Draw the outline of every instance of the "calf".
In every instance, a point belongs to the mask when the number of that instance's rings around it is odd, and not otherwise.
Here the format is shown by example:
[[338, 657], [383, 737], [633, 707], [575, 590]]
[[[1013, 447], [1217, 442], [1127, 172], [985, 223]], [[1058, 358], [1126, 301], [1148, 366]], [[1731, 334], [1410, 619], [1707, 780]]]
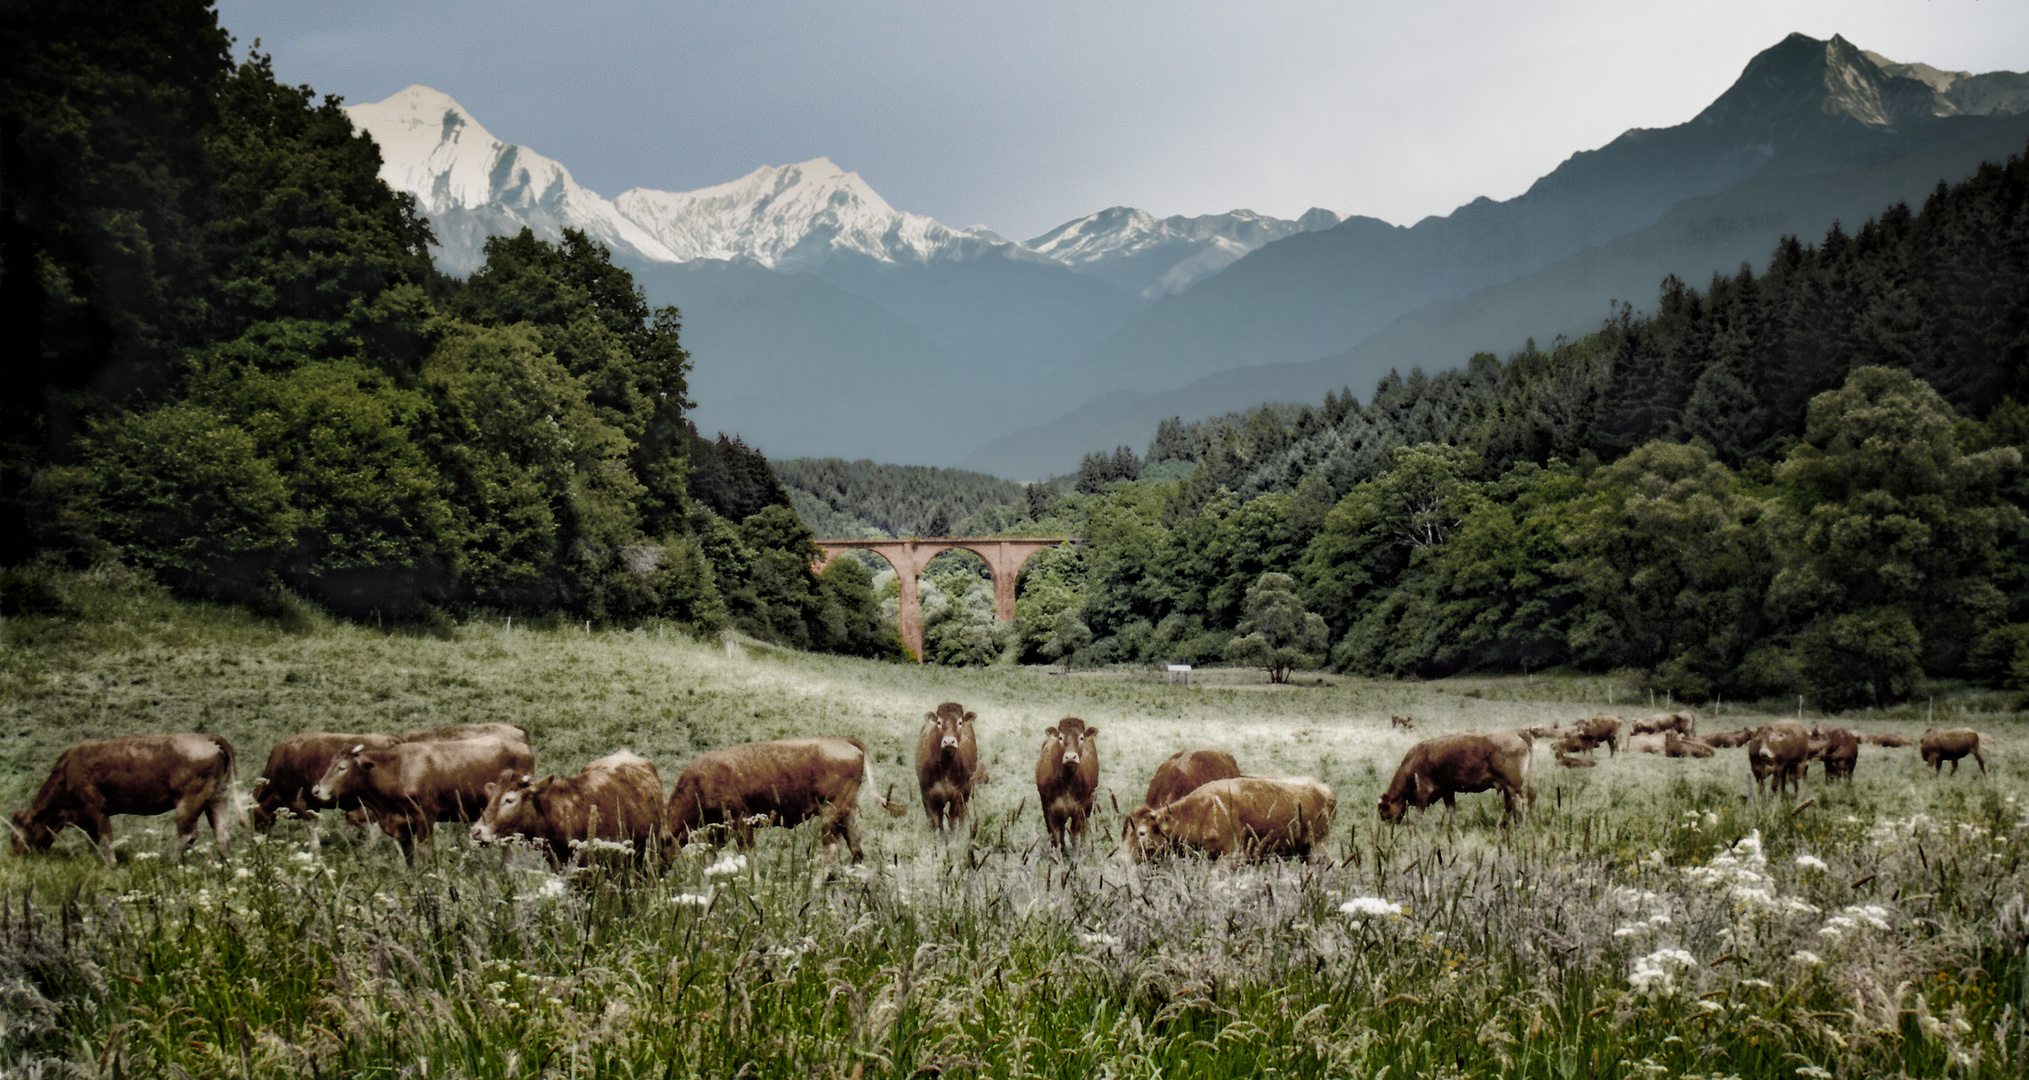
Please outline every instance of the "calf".
[[416, 843], [429, 841], [437, 822], [451, 820], [471, 821], [479, 816], [489, 800], [484, 787], [505, 771], [532, 773], [534, 760], [527, 743], [494, 738], [442, 742], [405, 742], [378, 749], [358, 744], [339, 753], [310, 793], [314, 798], [332, 803], [354, 796], [383, 832], [394, 838], [413, 867]]
[[1843, 778], [1850, 783], [1854, 773], [1860, 745], [1860, 738], [1847, 728], [1835, 726], [1827, 728], [1815, 726], [1809, 732], [1807, 759], [1824, 761], [1826, 782]]
[[1631, 729], [1631, 735], [1660, 734], [1673, 731], [1685, 737], [1695, 737], [1696, 713], [1689, 711], [1679, 711], [1670, 713], [1652, 715], [1635, 721]]
[[109, 867], [115, 863], [111, 815], [154, 815], [175, 810], [176, 838], [171, 858], [178, 858], [195, 837], [200, 816], [210, 820], [220, 858], [227, 854], [230, 822], [238, 816], [235, 753], [230, 743], [220, 736], [198, 733], [128, 736], [79, 742], [62, 751], [29, 809], [13, 814], [13, 845], [17, 855], [48, 848], [63, 827], [75, 825], [99, 846], [101, 856]]
[[1051, 841], [1060, 850], [1067, 848], [1067, 835], [1073, 841], [1081, 839], [1087, 828], [1099, 777], [1099, 765], [1096, 741], [1097, 729], [1087, 727], [1081, 718], [1067, 718], [1046, 730], [1036, 769], [1036, 783], [1040, 804]]
[[945, 702], [934, 712], [927, 712], [918, 740], [915, 763], [923, 805], [932, 826], [942, 829], [954, 828], [962, 823], [974, 785], [986, 781], [985, 771], [979, 767], [974, 715], [957, 702]]
[[1970, 754], [1979, 765], [1983, 775], [1987, 773], [1982, 746], [1982, 736], [1972, 728], [1953, 729], [1927, 729], [1920, 738], [1920, 752], [1924, 763], [1932, 768], [1934, 773], [1941, 773], [1943, 763], [1950, 762], [1955, 776], [1961, 759]]
[[1177, 846], [1198, 851], [1214, 859], [1229, 855], [1245, 860], [1263, 856], [1307, 857], [1329, 837], [1336, 809], [1335, 795], [1328, 786], [1311, 777], [1281, 778], [1243, 776], [1210, 781], [1138, 821], [1130, 851], [1143, 859]]
[[645, 859], [651, 842], [660, 839], [665, 807], [660, 777], [653, 764], [625, 749], [589, 763], [577, 776], [561, 779], [552, 774], [540, 780], [506, 770], [483, 788], [489, 800], [470, 834], [475, 841], [487, 844], [501, 837], [520, 836], [546, 843], [554, 865], [573, 859], [572, 844], [580, 845], [579, 862], [589, 859], [585, 849], [592, 840], [631, 844], [637, 860]]
[[1772, 792], [1780, 793], [1788, 786], [1794, 786], [1796, 794], [1800, 795], [1802, 777], [1809, 750], [1809, 734], [1799, 721], [1781, 720], [1759, 727], [1747, 744], [1747, 752], [1756, 792], [1760, 790], [1764, 778], [1773, 777]]
[[1242, 775], [1232, 754], [1212, 749], [1195, 749], [1176, 752], [1157, 767], [1149, 785], [1143, 804], [1130, 811], [1123, 825], [1123, 842], [1133, 845], [1139, 844], [1138, 838], [1148, 834], [1148, 825], [1156, 811], [1177, 801], [1204, 784], [1217, 780], [1237, 778]]
[[1756, 728], [1743, 727], [1734, 731], [1709, 734], [1702, 739], [1706, 744], [1715, 748], [1735, 748], [1743, 746], [1752, 738]]
[[1377, 805], [1382, 821], [1399, 823], [1410, 804], [1422, 811], [1440, 797], [1445, 805], [1448, 825], [1455, 817], [1455, 794], [1499, 789], [1503, 799], [1503, 821], [1520, 815], [1518, 801], [1534, 802], [1534, 789], [1528, 784], [1532, 763], [1532, 741], [1522, 732], [1501, 732], [1490, 735], [1470, 733], [1436, 737], [1417, 744], [1405, 756]]
[[[255, 783], [255, 802], [252, 815], [253, 828], [264, 835], [271, 829], [279, 810], [287, 809], [305, 821], [310, 849], [318, 849], [318, 812], [335, 804], [312, 798], [311, 791], [338, 755], [353, 745], [381, 750], [400, 741], [399, 736], [313, 732], [288, 737], [273, 747], [261, 775]], [[359, 807], [356, 798], [341, 808], [351, 812]]]
[[[700, 830], [718, 825], [730, 829], [741, 846], [752, 849], [756, 822], [790, 827], [818, 817], [827, 859], [833, 857], [839, 840], [846, 842], [855, 863], [862, 861], [861, 830], [857, 818], [859, 789], [874, 786], [870, 758], [860, 740], [834, 736], [741, 744], [708, 753], [691, 762], [679, 776], [666, 808], [667, 850], [670, 858]], [[877, 793], [875, 803], [897, 817], [907, 811]]]

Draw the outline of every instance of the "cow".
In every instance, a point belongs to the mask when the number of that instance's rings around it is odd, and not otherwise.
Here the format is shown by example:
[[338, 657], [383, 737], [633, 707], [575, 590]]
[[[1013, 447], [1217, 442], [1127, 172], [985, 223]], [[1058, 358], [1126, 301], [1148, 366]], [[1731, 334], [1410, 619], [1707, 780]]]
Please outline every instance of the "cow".
[[1708, 758], [1714, 756], [1715, 750], [1711, 745], [1699, 739], [1681, 736], [1675, 730], [1663, 732], [1664, 745], [1663, 753], [1670, 758]]
[[1808, 760], [1823, 760], [1826, 782], [1842, 778], [1852, 781], [1860, 745], [1860, 738], [1847, 728], [1837, 726], [1829, 727], [1814, 726], [1809, 733]]
[[1597, 766], [1596, 759], [1567, 753], [1561, 750], [1556, 750], [1554, 760], [1558, 766], [1568, 768], [1588, 768]]
[[1972, 728], [1927, 729], [1920, 738], [1920, 752], [1924, 763], [1932, 768], [1934, 773], [1941, 773], [1943, 763], [1950, 762], [1952, 766], [1952, 776], [1956, 774], [1961, 759], [1970, 754], [1979, 765], [1983, 775], [1987, 774], [1982, 745], [1982, 736]]
[[511, 742], [518, 742], [532, 746], [527, 729], [518, 724], [496, 722], [477, 724], [455, 724], [406, 732], [399, 736], [401, 742], [433, 742], [456, 741], [485, 738], [496, 738]]
[[1158, 766], [1149, 784], [1143, 804], [1130, 811], [1123, 825], [1123, 843], [1137, 844], [1137, 837], [1147, 835], [1147, 827], [1155, 811], [1171, 804], [1208, 782], [1236, 778], [1242, 775], [1232, 754], [1212, 749], [1179, 750]]
[[1317, 846], [1328, 840], [1337, 805], [1332, 789], [1315, 778], [1239, 776], [1211, 781], [1138, 820], [1130, 851], [1138, 858], [1148, 858], [1177, 847], [1198, 851], [1213, 859], [1231, 855], [1243, 861], [1266, 856], [1309, 858]]
[[96, 843], [107, 866], [116, 864], [111, 815], [154, 815], [175, 810], [176, 836], [171, 858], [178, 859], [194, 839], [200, 817], [209, 819], [221, 860], [227, 854], [230, 824], [240, 816], [236, 784], [236, 757], [232, 745], [220, 736], [201, 733], [117, 737], [79, 742], [61, 752], [29, 809], [13, 814], [13, 846], [17, 855], [49, 848], [64, 827], [75, 825]]
[[1735, 748], [1743, 746], [1752, 738], [1756, 728], [1744, 727], [1733, 731], [1710, 734], [1701, 740], [1713, 748]]
[[1623, 739], [1623, 723], [1621, 718], [1612, 716], [1596, 716], [1576, 722], [1568, 728], [1560, 729], [1561, 737], [1558, 749], [1564, 753], [1589, 752], [1601, 745], [1608, 747], [1610, 757], [1620, 749]]
[[1518, 815], [1517, 802], [1533, 803], [1534, 791], [1529, 783], [1532, 761], [1533, 742], [1524, 732], [1500, 732], [1492, 734], [1464, 733], [1432, 738], [1416, 744], [1405, 756], [1377, 805], [1382, 821], [1398, 823], [1412, 803], [1421, 812], [1440, 797], [1446, 805], [1447, 825], [1455, 819], [1455, 794], [1499, 789], [1504, 802], [1503, 822]]
[[1913, 745], [1916, 741], [1909, 736], [1896, 733], [1879, 733], [1864, 736], [1863, 741], [1869, 744], [1890, 748], [1901, 748]]
[[331, 803], [355, 796], [380, 829], [396, 840], [410, 866], [414, 865], [416, 844], [428, 842], [438, 821], [477, 819], [488, 801], [484, 786], [505, 771], [532, 773], [534, 756], [525, 742], [491, 738], [438, 742], [402, 742], [377, 750], [360, 743], [339, 753], [310, 793], [313, 798]]
[[1417, 725], [1412, 716], [1396, 714], [1391, 716], [1391, 724], [1393, 728], [1409, 731], [1415, 730]]
[[[280, 810], [287, 809], [305, 821], [310, 849], [318, 850], [317, 812], [334, 804], [313, 799], [310, 792], [338, 754], [355, 745], [381, 750], [400, 741], [401, 737], [378, 734], [356, 734], [312, 732], [292, 736], [273, 746], [260, 778], [254, 783], [253, 829], [262, 834], [269, 832]], [[357, 800], [350, 800], [347, 810], [357, 809]]]
[[933, 712], [927, 712], [917, 743], [915, 765], [924, 809], [933, 827], [948, 830], [961, 825], [975, 784], [987, 782], [985, 770], [980, 767], [975, 727], [976, 715], [955, 702], [944, 702]]
[[[791, 827], [814, 817], [820, 819], [820, 833], [829, 861], [841, 839], [848, 845], [854, 864], [864, 860], [857, 813], [860, 788], [874, 786], [870, 757], [859, 739], [830, 736], [742, 744], [706, 753], [689, 764], [679, 776], [666, 807], [666, 853], [671, 859], [699, 831], [719, 825], [730, 829], [741, 847], [752, 849], [756, 822]], [[906, 809], [877, 793], [874, 802], [894, 816], [906, 814]]]
[[1667, 740], [1662, 733], [1629, 734], [1623, 741], [1621, 748], [1624, 752], [1654, 754], [1660, 755], [1666, 752]]
[[579, 846], [575, 861], [586, 861], [592, 840], [632, 845], [636, 860], [643, 860], [662, 832], [665, 804], [659, 773], [651, 762], [625, 749], [590, 763], [576, 776], [561, 779], [553, 774], [540, 779], [506, 770], [484, 787], [488, 802], [470, 833], [474, 841], [488, 844], [502, 837], [519, 836], [545, 843], [554, 865], [574, 860], [573, 845]]
[[1634, 735], [1647, 734], [1659, 734], [1674, 731], [1685, 737], [1695, 737], [1696, 713], [1688, 710], [1647, 716], [1633, 722], [1630, 733]]
[[1045, 730], [1036, 770], [1036, 783], [1041, 807], [1051, 842], [1060, 850], [1066, 849], [1068, 832], [1070, 841], [1080, 840], [1086, 831], [1098, 783], [1099, 767], [1096, 727], [1087, 727], [1082, 719], [1070, 717]]
[[1772, 791], [1779, 794], [1787, 785], [1794, 785], [1796, 793], [1800, 796], [1802, 778], [1809, 750], [1809, 735], [1801, 722], [1783, 719], [1759, 727], [1746, 745], [1750, 768], [1758, 794], [1764, 778], [1773, 778]]

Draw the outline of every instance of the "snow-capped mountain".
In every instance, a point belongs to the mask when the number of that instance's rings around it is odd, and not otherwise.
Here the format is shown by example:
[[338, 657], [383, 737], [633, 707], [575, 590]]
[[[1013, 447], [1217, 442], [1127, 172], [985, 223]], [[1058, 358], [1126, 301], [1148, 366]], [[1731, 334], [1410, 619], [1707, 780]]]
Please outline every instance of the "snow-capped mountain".
[[1017, 246], [981, 226], [955, 231], [926, 216], [896, 211], [855, 172], [846, 171], [824, 157], [801, 163], [760, 169], [732, 182], [688, 192], [671, 192], [639, 188], [622, 193], [614, 202], [619, 212], [653, 236], [679, 260], [748, 258], [774, 269], [807, 270], [843, 254], [882, 263], [916, 263], [939, 259], [973, 257], [1000, 248], [1011, 254]]
[[371, 134], [383, 152], [382, 178], [396, 189], [413, 193], [438, 234], [438, 265], [451, 274], [467, 274], [484, 263], [483, 244], [488, 235], [512, 235], [525, 225], [554, 241], [565, 227], [580, 229], [623, 256], [673, 262], [681, 259], [646, 231], [619, 213], [613, 204], [575, 182], [564, 165], [521, 146], [498, 140], [450, 96], [425, 86], [413, 85], [381, 102], [344, 106], [356, 126]]
[[1345, 215], [1315, 207], [1294, 221], [1266, 216], [1244, 209], [1214, 215], [1158, 217], [1136, 208], [1117, 206], [1066, 223], [1025, 243], [1030, 249], [1148, 299], [1180, 292], [1195, 282], [1213, 274], [1260, 247], [1293, 234], [1334, 228], [1345, 219]]

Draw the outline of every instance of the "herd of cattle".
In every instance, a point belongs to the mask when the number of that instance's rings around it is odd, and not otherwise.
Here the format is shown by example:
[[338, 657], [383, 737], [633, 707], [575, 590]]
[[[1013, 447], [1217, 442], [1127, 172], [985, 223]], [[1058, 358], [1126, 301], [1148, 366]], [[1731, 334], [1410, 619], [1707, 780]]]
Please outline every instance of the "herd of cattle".
[[[666, 800], [656, 765], [626, 749], [589, 763], [576, 776], [536, 778], [528, 732], [516, 724], [479, 724], [387, 734], [305, 733], [278, 743], [253, 787], [253, 826], [264, 834], [284, 812], [305, 820], [313, 849], [319, 812], [340, 811], [393, 837], [409, 861], [441, 821], [471, 822], [471, 838], [484, 844], [516, 836], [544, 846], [558, 865], [605, 845], [671, 856], [696, 835], [720, 830], [750, 848], [756, 824], [793, 826], [815, 818], [828, 858], [842, 843], [861, 861], [860, 788], [874, 789], [872, 758], [858, 739], [834, 736], [749, 743], [705, 753], [685, 767]], [[1971, 755], [1985, 772], [1982, 736], [1970, 729], [1928, 730], [1918, 740], [1782, 721], [1699, 738], [1694, 713], [1677, 711], [1627, 723], [1614, 716], [1493, 733], [1470, 732], [1424, 739], [1408, 751], [1378, 803], [1379, 816], [1390, 824], [1441, 799], [1451, 815], [1456, 794], [1499, 790], [1506, 818], [1523, 815], [1536, 796], [1529, 779], [1535, 741], [1547, 738], [1560, 766], [1595, 765], [1594, 749], [1708, 758], [1719, 748], [1745, 747], [1756, 790], [1769, 778], [1776, 793], [1801, 784], [1811, 761], [1823, 761], [1827, 780], [1852, 777], [1861, 741], [1894, 747], [1916, 742], [1932, 771]], [[111, 815], [175, 814], [177, 856], [193, 841], [201, 820], [209, 820], [222, 858], [232, 823], [244, 820], [234, 747], [217, 735], [189, 733], [90, 740], [63, 750], [29, 809], [12, 816], [16, 853], [47, 848], [64, 827], [77, 826], [114, 862]], [[1246, 775], [1226, 751], [1187, 748], [1164, 760], [1122, 826], [1123, 851], [1140, 860], [1187, 849], [1212, 857], [1307, 856], [1330, 835], [1337, 807], [1333, 790], [1316, 778]], [[974, 789], [991, 779], [979, 759], [975, 714], [950, 701], [925, 715], [914, 755], [921, 802], [933, 828], [950, 832], [963, 824]], [[1048, 838], [1062, 849], [1086, 834], [1099, 784], [1098, 729], [1075, 717], [1046, 728], [1034, 778]], [[895, 817], [907, 814], [889, 786], [874, 802]], [[1414, 729], [1414, 720], [1396, 716], [1395, 726]]]

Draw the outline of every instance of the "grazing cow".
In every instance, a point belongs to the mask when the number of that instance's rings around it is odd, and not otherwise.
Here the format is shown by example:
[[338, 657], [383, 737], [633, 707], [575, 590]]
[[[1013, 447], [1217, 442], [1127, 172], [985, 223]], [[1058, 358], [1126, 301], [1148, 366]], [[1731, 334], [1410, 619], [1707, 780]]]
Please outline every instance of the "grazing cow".
[[1047, 728], [1036, 768], [1036, 783], [1040, 804], [1051, 841], [1059, 849], [1065, 849], [1067, 828], [1072, 841], [1081, 839], [1087, 828], [1099, 777], [1099, 766], [1096, 727], [1088, 728], [1083, 719], [1064, 718], [1055, 726]]
[[1567, 729], [1560, 729], [1562, 736], [1558, 748], [1565, 753], [1589, 752], [1601, 745], [1608, 747], [1610, 757], [1620, 749], [1623, 738], [1623, 724], [1621, 718], [1610, 716], [1597, 716], [1579, 721]]
[[227, 854], [230, 822], [238, 816], [235, 751], [225, 738], [200, 732], [168, 735], [129, 736], [85, 741], [69, 746], [59, 756], [29, 809], [13, 814], [13, 846], [17, 855], [48, 848], [63, 827], [75, 825], [97, 844], [107, 865], [115, 864], [111, 815], [152, 815], [176, 811], [176, 839], [171, 858], [178, 858], [195, 837], [200, 817], [209, 818], [221, 859]]
[[974, 722], [977, 716], [956, 702], [945, 702], [934, 712], [926, 712], [916, 749], [916, 768], [923, 805], [932, 826], [947, 830], [962, 824], [974, 784], [987, 782], [985, 771], [980, 767]]
[[1955, 776], [1961, 759], [1970, 754], [1979, 765], [1983, 775], [1987, 773], [1983, 752], [1982, 736], [1972, 728], [1927, 729], [1920, 739], [1920, 752], [1924, 763], [1932, 768], [1934, 773], [1941, 773], [1943, 762], [1950, 762]]
[[[838, 841], [846, 842], [855, 863], [862, 862], [861, 830], [856, 816], [861, 786], [874, 787], [870, 757], [859, 739], [831, 736], [743, 744], [710, 752], [691, 762], [679, 776], [666, 808], [667, 850], [671, 858], [696, 832], [715, 825], [729, 828], [741, 846], [752, 849], [756, 822], [790, 827], [816, 816], [828, 859], [833, 858]], [[896, 817], [907, 813], [905, 808], [876, 793], [875, 803]]]
[[1809, 733], [1808, 760], [1823, 760], [1825, 767], [1825, 778], [1827, 782], [1844, 777], [1850, 784], [1853, 777], [1860, 744], [1860, 738], [1847, 728], [1814, 726]]
[[1519, 731], [1488, 734], [1467, 733], [1436, 737], [1416, 744], [1405, 756], [1378, 805], [1380, 816], [1385, 822], [1399, 822], [1410, 804], [1422, 812], [1436, 799], [1444, 800], [1448, 825], [1455, 817], [1455, 794], [1499, 789], [1504, 802], [1503, 822], [1518, 814], [1517, 801], [1533, 802], [1535, 790], [1529, 785], [1533, 744], [1526, 734]]
[[506, 771], [483, 788], [489, 800], [470, 834], [476, 842], [489, 843], [500, 837], [521, 836], [546, 843], [553, 863], [560, 865], [572, 858], [571, 845], [580, 844], [579, 861], [588, 861], [591, 840], [631, 844], [637, 860], [645, 859], [651, 843], [660, 837], [665, 806], [659, 773], [651, 762], [625, 749], [589, 763], [577, 776], [561, 779], [552, 774], [536, 781], [532, 776]]
[[1735, 748], [1743, 746], [1752, 738], [1756, 728], [1743, 727], [1734, 731], [1709, 734], [1702, 739], [1706, 744], [1715, 748]]
[[1316, 847], [1328, 839], [1336, 809], [1335, 795], [1328, 786], [1311, 777], [1286, 778], [1239, 776], [1208, 781], [1177, 800], [1152, 811], [1136, 822], [1130, 850], [1136, 857], [1147, 858], [1176, 847], [1196, 850], [1214, 859], [1229, 855], [1245, 860], [1265, 856], [1308, 858]]
[[[336, 756], [354, 745], [380, 750], [401, 741], [399, 737], [379, 734], [356, 734], [313, 732], [288, 737], [273, 747], [260, 777], [255, 783], [255, 802], [252, 815], [253, 829], [264, 834], [271, 830], [279, 810], [286, 809], [305, 821], [310, 849], [318, 849], [318, 812], [334, 805], [311, 797], [311, 789], [321, 779]], [[357, 800], [349, 800], [347, 811], [358, 809]]]
[[1674, 731], [1686, 737], [1695, 737], [1696, 713], [1688, 710], [1669, 713], [1652, 715], [1635, 721], [1631, 728], [1631, 734], [1659, 734]]
[[1714, 756], [1715, 750], [1711, 745], [1699, 739], [1681, 736], [1675, 730], [1663, 732], [1664, 744], [1663, 753], [1670, 758], [1708, 758]]
[[1901, 748], [1913, 745], [1915, 740], [1908, 736], [1895, 733], [1879, 733], [1864, 736], [1863, 741], [1869, 744], [1891, 748]]
[[1747, 752], [1756, 792], [1760, 790], [1764, 778], [1773, 777], [1772, 792], [1780, 794], [1787, 786], [1794, 786], [1796, 794], [1800, 795], [1802, 778], [1809, 751], [1809, 734], [1799, 721], [1781, 720], [1759, 727], [1747, 744]]
[[416, 843], [429, 841], [437, 821], [476, 819], [489, 801], [484, 786], [508, 769], [518, 773], [533, 772], [533, 757], [527, 743], [494, 738], [438, 742], [405, 742], [378, 749], [358, 744], [338, 754], [311, 792], [313, 798], [332, 803], [354, 796], [383, 832], [394, 838], [412, 867]]
[[1405, 730], [1415, 730], [1417, 725], [1412, 716], [1396, 714], [1391, 716], [1391, 725], [1395, 728]]
[[398, 738], [404, 742], [440, 742], [487, 738], [495, 738], [532, 745], [527, 730], [520, 725], [508, 723], [485, 723], [481, 724], [456, 724], [405, 732]]
[[1123, 843], [1136, 844], [1138, 836], [1147, 835], [1147, 826], [1155, 811], [1180, 799], [1204, 784], [1216, 780], [1238, 778], [1241, 774], [1235, 758], [1223, 751], [1210, 749], [1195, 749], [1176, 752], [1157, 767], [1149, 785], [1143, 804], [1130, 811], [1123, 825]]

